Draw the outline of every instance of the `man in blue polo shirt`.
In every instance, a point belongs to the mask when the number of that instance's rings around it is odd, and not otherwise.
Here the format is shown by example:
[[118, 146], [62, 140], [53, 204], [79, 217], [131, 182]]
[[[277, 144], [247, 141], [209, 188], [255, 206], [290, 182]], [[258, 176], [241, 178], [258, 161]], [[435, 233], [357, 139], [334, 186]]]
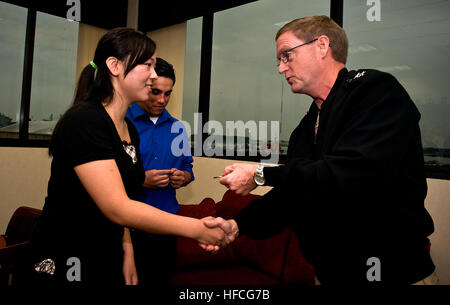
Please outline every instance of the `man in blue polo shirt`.
[[[157, 79], [153, 81], [152, 88], [148, 101], [131, 104], [126, 116], [131, 120], [138, 130], [140, 137], [140, 149], [143, 165], [146, 172], [146, 181], [141, 193], [134, 199], [138, 200], [170, 213], [176, 213], [179, 207], [176, 197], [176, 189], [185, 186], [194, 179], [192, 168], [193, 159], [190, 152], [190, 147], [181, 147], [189, 144], [186, 132], [179, 121], [170, 115], [166, 109], [175, 83], [175, 73], [172, 65], [163, 59], [157, 58], [155, 70], [158, 75]], [[132, 234], [137, 271], [140, 284], [149, 285], [167, 284], [172, 270], [175, 264], [176, 244], [175, 236], [151, 235], [145, 232], [133, 231]]]

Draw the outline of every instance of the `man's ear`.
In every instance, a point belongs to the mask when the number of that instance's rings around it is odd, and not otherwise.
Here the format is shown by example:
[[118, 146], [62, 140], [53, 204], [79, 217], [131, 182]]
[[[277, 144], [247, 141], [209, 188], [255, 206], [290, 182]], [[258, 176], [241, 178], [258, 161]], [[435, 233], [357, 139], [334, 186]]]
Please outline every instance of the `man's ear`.
[[322, 56], [325, 56], [328, 52], [332, 51], [330, 49], [330, 42], [329, 38], [325, 35], [321, 35], [318, 39], [318, 43]]
[[119, 76], [123, 69], [123, 66], [121, 62], [115, 57], [111, 57], [113, 56], [106, 58], [106, 64], [112, 76]]

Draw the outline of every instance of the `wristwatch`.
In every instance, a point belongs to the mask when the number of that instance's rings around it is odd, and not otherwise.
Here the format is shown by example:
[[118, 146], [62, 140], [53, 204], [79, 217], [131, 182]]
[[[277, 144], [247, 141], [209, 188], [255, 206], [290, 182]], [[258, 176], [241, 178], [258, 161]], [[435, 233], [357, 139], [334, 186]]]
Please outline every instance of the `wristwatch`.
[[255, 171], [254, 176], [254, 181], [258, 186], [262, 186], [265, 184], [264, 171], [263, 173], [264, 165], [260, 164], [259, 164]]

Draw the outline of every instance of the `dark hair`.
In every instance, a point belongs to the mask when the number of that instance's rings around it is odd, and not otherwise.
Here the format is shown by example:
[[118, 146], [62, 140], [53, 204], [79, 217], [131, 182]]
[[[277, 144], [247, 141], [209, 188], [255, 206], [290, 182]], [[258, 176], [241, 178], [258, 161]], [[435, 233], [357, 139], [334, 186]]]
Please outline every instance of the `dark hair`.
[[49, 154], [53, 155], [53, 146], [56, 134], [61, 122], [69, 111], [79, 104], [84, 103], [99, 105], [103, 102], [109, 103], [112, 99], [114, 95], [114, 89], [111, 81], [109, 69], [106, 64], [107, 58], [114, 57], [121, 61], [125, 62], [126, 68], [124, 74], [125, 77], [137, 65], [142, 64], [153, 56], [156, 50], [156, 46], [155, 42], [143, 33], [134, 29], [126, 28], [116, 28], [108, 32], [102, 37], [98, 43], [93, 60], [96, 66], [96, 70], [91, 64], [86, 65], [80, 75], [73, 104], [60, 119], [55, 127], [50, 141]]
[[348, 40], [345, 31], [335, 22], [327, 16], [311, 16], [293, 20], [285, 25], [277, 32], [275, 40], [277, 40], [280, 35], [286, 32], [290, 31], [298, 38], [304, 41], [309, 41], [322, 35], [328, 36], [331, 46], [331, 56], [337, 61], [346, 64], [348, 49]]
[[175, 72], [172, 64], [168, 63], [168, 62], [161, 58], [157, 57], [155, 68], [155, 71], [159, 78], [160, 76], [169, 78], [173, 80], [173, 84], [175, 84], [176, 79], [175, 76]]

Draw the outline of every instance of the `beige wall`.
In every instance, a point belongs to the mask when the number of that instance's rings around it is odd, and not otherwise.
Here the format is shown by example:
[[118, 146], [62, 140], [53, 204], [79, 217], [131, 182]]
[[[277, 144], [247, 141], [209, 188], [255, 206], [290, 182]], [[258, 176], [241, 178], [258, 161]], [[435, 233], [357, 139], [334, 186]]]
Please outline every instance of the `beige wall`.
[[10, 218], [15, 210], [23, 205], [42, 209], [46, 194], [48, 181], [50, 174], [50, 169], [51, 159], [48, 155], [48, 150], [41, 148], [20, 148], [0, 147], [0, 234], [4, 234]]
[[80, 74], [84, 67], [89, 64], [91, 60], [93, 60], [95, 54], [95, 50], [98, 42], [103, 35], [107, 32], [107, 30], [89, 25], [84, 24], [80, 23], [79, 27], [79, 31], [77, 57], [77, 75], [76, 79], [78, 80]]
[[426, 207], [433, 219], [435, 227], [435, 232], [430, 236], [431, 244], [431, 253], [434, 261], [437, 267], [437, 273], [441, 280], [441, 284], [450, 285], [450, 180], [427, 179], [428, 187], [428, 194], [425, 203]]

